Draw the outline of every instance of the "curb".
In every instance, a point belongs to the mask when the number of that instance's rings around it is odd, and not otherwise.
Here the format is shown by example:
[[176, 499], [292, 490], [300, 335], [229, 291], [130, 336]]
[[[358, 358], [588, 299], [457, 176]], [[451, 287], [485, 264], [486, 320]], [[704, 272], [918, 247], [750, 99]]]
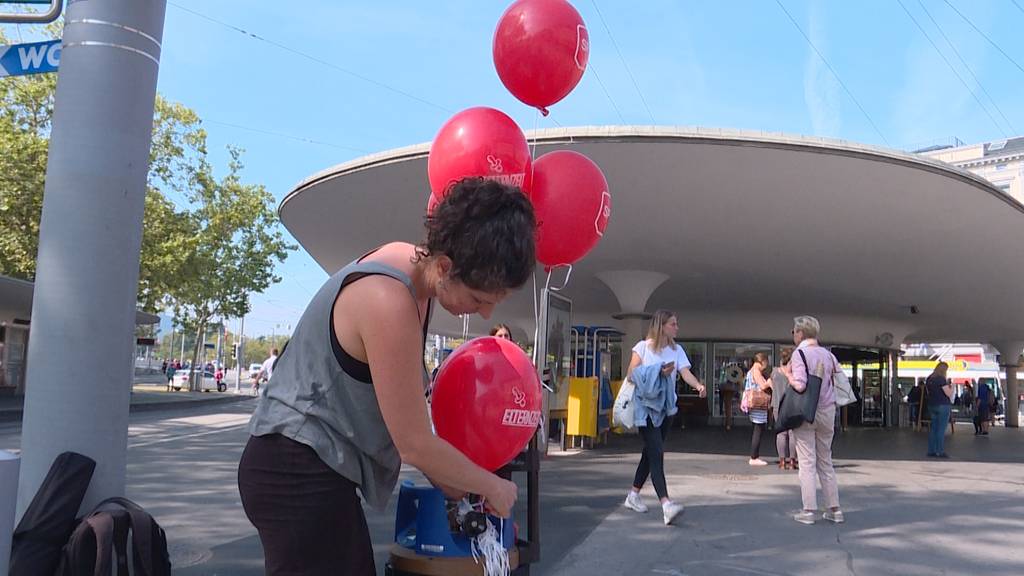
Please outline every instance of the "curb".
[[[163, 410], [171, 410], [189, 407], [203, 406], [239, 402], [247, 400], [255, 400], [256, 396], [240, 395], [212, 397], [208, 399], [192, 400], [181, 400], [158, 402], [151, 402], [131, 404], [129, 413], [151, 412]], [[0, 423], [21, 422], [23, 415], [23, 409], [0, 410]]]

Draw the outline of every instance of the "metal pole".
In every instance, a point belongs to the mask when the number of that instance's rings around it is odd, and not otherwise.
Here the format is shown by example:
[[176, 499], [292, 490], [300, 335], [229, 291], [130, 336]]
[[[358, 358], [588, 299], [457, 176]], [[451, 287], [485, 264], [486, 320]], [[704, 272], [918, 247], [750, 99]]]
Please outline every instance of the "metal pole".
[[244, 314], [240, 321], [239, 335], [237, 351], [236, 364], [235, 390], [236, 394], [240, 392], [240, 383], [244, 348]]
[[223, 335], [223, 320], [218, 329], [217, 333], [217, 337], [215, 357], [215, 371], [222, 365], [221, 360], [222, 337]]
[[124, 494], [131, 371], [142, 225], [155, 96], [166, 0], [91, 0], [68, 3], [47, 166], [33, 303], [22, 441], [23, 452], [17, 510], [20, 518], [35, 494], [55, 457], [68, 449], [91, 457], [98, 462], [81, 510], [89, 510], [104, 498]]

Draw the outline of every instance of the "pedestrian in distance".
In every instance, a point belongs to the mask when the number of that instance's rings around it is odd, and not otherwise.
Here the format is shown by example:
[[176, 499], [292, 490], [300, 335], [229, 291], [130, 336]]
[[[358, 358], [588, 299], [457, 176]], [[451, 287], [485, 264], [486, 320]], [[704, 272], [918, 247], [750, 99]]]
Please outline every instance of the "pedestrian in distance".
[[989, 430], [990, 426], [994, 394], [986, 382], [979, 382], [975, 403], [975, 410], [976, 414], [975, 419], [975, 434], [985, 436], [989, 435]]
[[[777, 417], [779, 410], [781, 398], [789, 388], [789, 380], [787, 374], [792, 353], [791, 349], [783, 349], [780, 354], [780, 363], [772, 372], [771, 376], [772, 394], [772, 413]], [[778, 468], [788, 470], [798, 469], [794, 430], [777, 431], [776, 442], [778, 458]]]
[[265, 382], [269, 383], [279, 356], [279, 350], [276, 348], [272, 348], [269, 358], [265, 359], [254, 378], [254, 395], [259, 395], [261, 382]]
[[772, 391], [770, 377], [772, 369], [767, 353], [759, 352], [754, 355], [753, 363], [746, 375], [742, 403], [742, 407], [748, 414], [753, 427], [751, 440], [750, 457], [747, 463], [751, 466], [764, 466], [768, 463], [760, 457], [760, 446], [764, 430], [768, 420], [768, 409], [771, 405], [770, 395]]
[[174, 375], [176, 371], [174, 362], [170, 362], [165, 369], [165, 375], [167, 379], [167, 391], [171, 391], [173, 386]]
[[949, 455], [945, 452], [944, 443], [945, 429], [949, 423], [950, 419], [952, 399], [954, 394], [953, 387], [947, 377], [948, 367], [947, 362], [939, 362], [926, 380], [925, 387], [925, 395], [927, 402], [930, 419], [928, 435], [928, 457], [948, 459]]

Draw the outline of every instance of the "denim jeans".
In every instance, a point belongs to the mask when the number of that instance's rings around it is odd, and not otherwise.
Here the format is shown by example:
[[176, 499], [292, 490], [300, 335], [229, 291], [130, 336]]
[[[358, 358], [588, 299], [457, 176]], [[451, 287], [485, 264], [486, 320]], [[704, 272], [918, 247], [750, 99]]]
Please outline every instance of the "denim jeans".
[[928, 438], [928, 455], [939, 455], [945, 453], [944, 446], [944, 439], [945, 429], [949, 424], [951, 406], [947, 404], [940, 405], [931, 405], [928, 407], [931, 420], [929, 427]]

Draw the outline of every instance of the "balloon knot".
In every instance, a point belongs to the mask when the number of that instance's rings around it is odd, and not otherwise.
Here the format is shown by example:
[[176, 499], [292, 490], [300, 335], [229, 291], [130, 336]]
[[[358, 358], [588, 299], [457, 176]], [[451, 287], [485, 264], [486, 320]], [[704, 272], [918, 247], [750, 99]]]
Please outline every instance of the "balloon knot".
[[537, 107], [540, 112], [542, 116], [547, 117], [549, 114], [549, 110], [545, 107]]

